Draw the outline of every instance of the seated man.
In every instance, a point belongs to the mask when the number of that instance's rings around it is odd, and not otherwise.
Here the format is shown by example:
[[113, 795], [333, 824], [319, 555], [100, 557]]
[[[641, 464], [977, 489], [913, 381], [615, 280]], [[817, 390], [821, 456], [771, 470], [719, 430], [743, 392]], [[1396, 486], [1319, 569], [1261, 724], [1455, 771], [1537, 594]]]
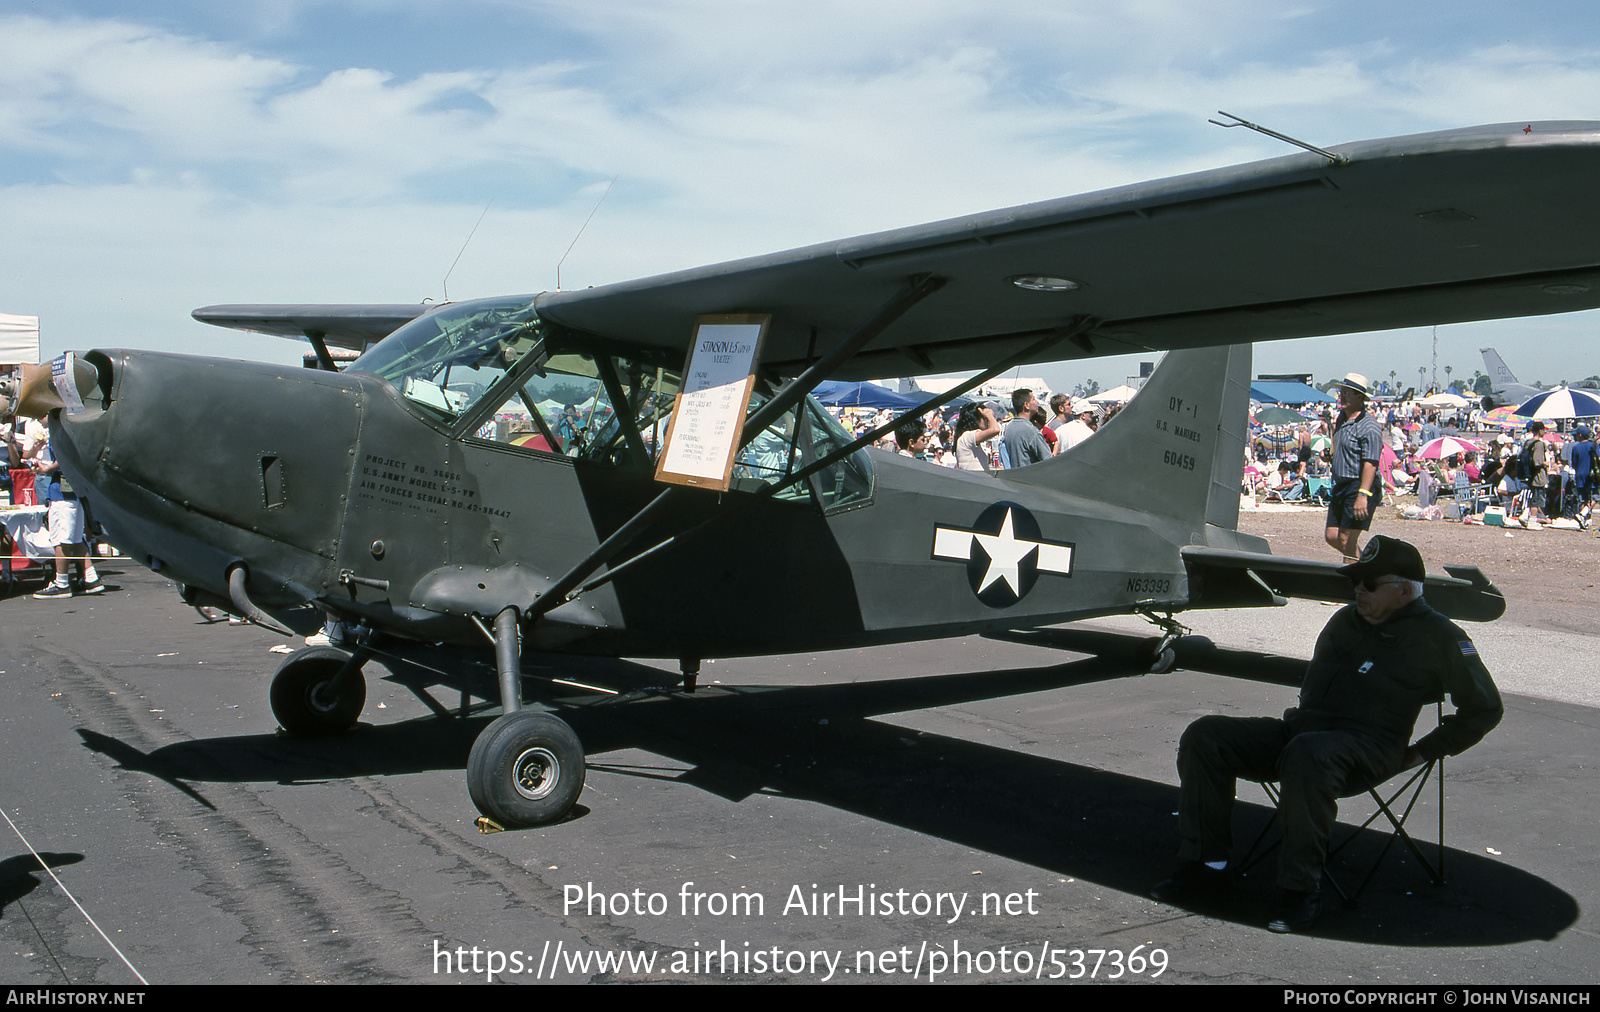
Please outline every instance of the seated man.
[[[1337, 612], [1322, 632], [1302, 683], [1299, 707], [1286, 710], [1283, 719], [1206, 716], [1191, 724], [1180, 741], [1180, 869], [1151, 891], [1163, 903], [1215, 895], [1230, 885], [1231, 818], [1237, 778], [1280, 782], [1283, 837], [1277, 880], [1282, 891], [1279, 912], [1267, 927], [1276, 932], [1298, 931], [1310, 924], [1321, 910], [1320, 881], [1339, 798], [1420, 764], [1470, 748], [1501, 720], [1503, 709], [1499, 693], [1468, 636], [1422, 600], [1424, 568], [1419, 552], [1409, 543], [1373, 535], [1358, 561], [1342, 568], [1355, 585], [1356, 603]], [[1442, 698], [1448, 693], [1456, 710], [1420, 741], [1408, 745], [1422, 705]]]

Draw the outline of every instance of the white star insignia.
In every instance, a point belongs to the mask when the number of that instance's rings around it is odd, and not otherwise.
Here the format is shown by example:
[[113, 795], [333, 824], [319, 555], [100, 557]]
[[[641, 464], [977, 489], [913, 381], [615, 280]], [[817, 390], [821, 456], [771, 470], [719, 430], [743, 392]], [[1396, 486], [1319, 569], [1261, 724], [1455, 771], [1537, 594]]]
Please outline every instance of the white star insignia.
[[[1034, 530], [1032, 519], [1022, 507], [1007, 504], [997, 532], [992, 534], [979, 531], [935, 526], [933, 557], [977, 565], [986, 560], [987, 565], [982, 577], [975, 580], [974, 593], [982, 594], [997, 583], [1005, 583], [1013, 599], [1021, 599], [1032, 577], [1030, 571], [1043, 571], [1065, 576], [1071, 576], [1074, 546], [1019, 537], [1015, 533], [1015, 516], [1019, 510]], [[981, 550], [985, 560], [976, 559], [975, 553]]]
[[1028, 554], [1038, 549], [1039, 543], [1018, 539], [1014, 537], [1012, 511], [1008, 510], [997, 535], [987, 535], [974, 532], [972, 536], [979, 544], [989, 558], [989, 566], [978, 588], [980, 593], [998, 580], [1006, 580], [1014, 594], [1021, 596], [1021, 583], [1019, 565]]

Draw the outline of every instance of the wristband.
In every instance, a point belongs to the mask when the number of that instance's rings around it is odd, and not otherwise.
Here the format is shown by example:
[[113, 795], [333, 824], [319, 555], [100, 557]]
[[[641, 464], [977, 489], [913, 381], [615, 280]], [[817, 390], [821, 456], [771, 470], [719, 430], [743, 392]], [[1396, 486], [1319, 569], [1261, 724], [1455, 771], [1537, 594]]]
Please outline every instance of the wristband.
[[1372, 492], [1366, 489], [1358, 489], [1358, 495], [1367, 497], [1371, 497]]

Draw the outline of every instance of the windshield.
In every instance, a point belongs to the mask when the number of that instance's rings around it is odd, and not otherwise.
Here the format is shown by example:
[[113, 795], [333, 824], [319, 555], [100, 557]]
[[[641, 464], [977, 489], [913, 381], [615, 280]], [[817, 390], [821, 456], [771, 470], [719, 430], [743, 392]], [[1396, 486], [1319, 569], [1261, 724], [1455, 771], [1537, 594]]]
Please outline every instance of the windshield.
[[511, 367], [539, 343], [543, 332], [530, 295], [451, 304], [427, 314], [399, 328], [352, 364], [349, 368], [373, 373], [389, 381], [411, 402], [431, 418], [448, 424], [469, 411]]

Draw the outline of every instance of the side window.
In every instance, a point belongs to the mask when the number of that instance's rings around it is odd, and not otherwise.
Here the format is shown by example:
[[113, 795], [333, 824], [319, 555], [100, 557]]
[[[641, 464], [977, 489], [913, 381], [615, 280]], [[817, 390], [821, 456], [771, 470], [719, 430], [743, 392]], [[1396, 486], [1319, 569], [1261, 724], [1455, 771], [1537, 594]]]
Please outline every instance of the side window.
[[[774, 493], [775, 498], [794, 501], [806, 500], [811, 494], [805, 483], [789, 484], [789, 477], [803, 466], [800, 434], [797, 430], [797, 418], [805, 418], [792, 409], [781, 416], [737, 452], [733, 473], [733, 488], [754, 492], [767, 485], [783, 486]], [[753, 413], [768, 401], [768, 396], [758, 391], [752, 394], [749, 413]]]
[[[491, 372], [481, 374], [488, 385], [474, 394], [477, 402], [465, 424], [475, 425], [474, 438], [545, 452], [645, 469], [652, 466], [665, 440], [681, 378], [680, 372], [622, 357], [563, 352], [544, 357], [543, 350], [512, 368], [520, 360], [498, 343], [491, 348], [490, 362], [461, 358], [444, 366], [445, 377], [467, 365], [477, 381], [483, 368], [507, 370], [498, 381]], [[849, 444], [853, 438], [809, 396], [800, 405], [784, 414], [737, 452], [733, 472], [733, 488], [750, 492], [776, 485], [775, 498], [799, 502], [814, 497], [825, 513], [870, 502], [874, 476], [866, 453], [854, 453], [797, 484], [790, 481], [795, 472]], [[759, 390], [752, 395], [749, 411], [753, 413], [770, 398]], [[413, 399], [421, 381], [406, 374]], [[441, 415], [452, 410], [447, 402], [435, 406]], [[437, 383], [439, 390], [451, 390], [453, 384]]]
[[479, 438], [567, 456], [609, 462], [621, 466], [648, 466], [664, 436], [680, 378], [676, 371], [640, 364], [629, 359], [562, 352], [546, 358], [513, 389], [474, 435]]
[[[874, 473], [868, 455], [858, 451], [833, 464], [811, 478], [825, 512], [870, 503], [873, 490]], [[815, 399], [808, 397], [805, 401], [809, 423], [808, 461], [819, 459], [852, 442], [853, 438]]]
[[[787, 412], [739, 451], [734, 467], [734, 487], [753, 491], [767, 485], [782, 485], [773, 497], [798, 502], [814, 495], [824, 512], [869, 503], [874, 483], [869, 457], [863, 453], [856, 452], [813, 475], [805, 483], [789, 484], [791, 475], [852, 442], [852, 438], [814, 399], [807, 397], [799, 409]], [[751, 413], [765, 403], [768, 398], [759, 391], [752, 396]]]

